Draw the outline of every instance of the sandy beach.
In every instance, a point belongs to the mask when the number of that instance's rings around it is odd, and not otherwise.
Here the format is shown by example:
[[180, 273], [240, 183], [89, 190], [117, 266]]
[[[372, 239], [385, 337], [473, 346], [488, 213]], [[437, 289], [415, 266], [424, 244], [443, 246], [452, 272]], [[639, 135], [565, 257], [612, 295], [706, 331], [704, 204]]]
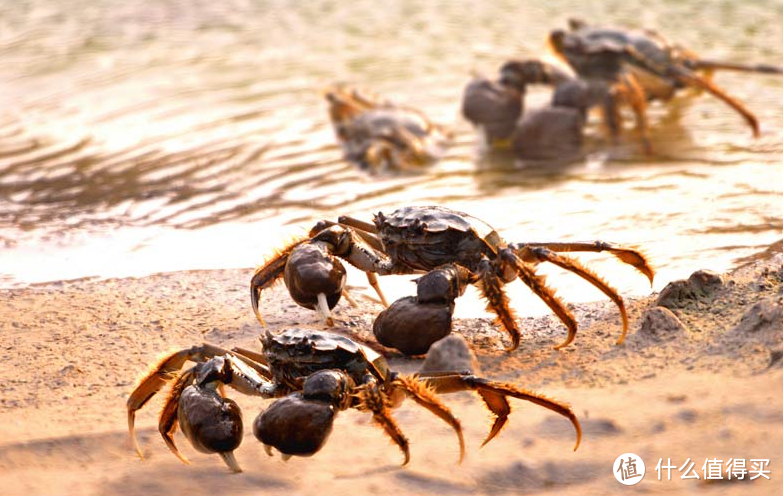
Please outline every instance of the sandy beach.
[[[454, 324], [476, 354], [483, 376], [518, 384], [571, 404], [584, 426], [582, 446], [573, 452], [574, 432], [567, 420], [533, 405], [515, 400], [508, 427], [486, 447], [479, 448], [491, 422], [477, 395], [465, 392], [443, 397], [464, 426], [467, 451], [464, 462], [458, 466], [458, 442], [448, 426], [410, 401], [394, 412], [411, 445], [411, 463], [401, 468], [402, 454], [363, 412], [351, 411], [340, 413], [327, 446], [311, 458], [268, 457], [252, 435], [250, 423], [269, 401], [233, 395], [244, 410], [245, 438], [235, 455], [245, 472], [231, 475], [218, 457], [196, 453], [179, 433], [176, 441], [192, 463], [185, 466], [170, 453], [156, 431], [161, 399], [157, 397], [138, 414], [139, 437], [146, 459], [139, 459], [128, 442], [125, 402], [139, 374], [162, 353], [201, 342], [258, 349], [261, 329], [250, 310], [247, 285], [253, 269], [165, 273], [137, 279], [87, 280], [53, 283], [22, 289], [1, 291], [0, 305], [3, 371], [0, 392], [0, 483], [4, 495], [319, 494], [616, 494], [632, 492], [654, 494], [780, 494], [783, 454], [783, 306], [783, 255], [773, 255], [722, 275], [702, 274], [670, 286], [661, 293], [629, 301], [630, 330], [625, 344], [617, 346], [621, 323], [615, 307], [607, 301], [572, 306], [581, 327], [573, 344], [558, 352], [551, 348], [565, 337], [565, 328], [552, 316], [522, 318], [523, 341], [518, 351], [504, 352], [502, 334], [488, 319], [458, 319]], [[321, 328], [315, 313], [296, 307], [280, 284], [262, 298], [261, 310], [272, 332], [295, 326]], [[360, 296], [358, 309], [339, 303], [334, 330], [355, 339], [372, 340], [371, 323], [381, 306]], [[704, 460], [720, 459], [724, 465], [731, 459], [766, 460], [770, 479], [705, 481]], [[611, 473], [615, 459], [626, 452], [641, 456], [646, 466], [646, 477], [636, 486], [621, 486]], [[391, 368], [412, 373], [421, 365], [421, 358], [407, 358], [388, 350]], [[658, 480], [657, 460], [672, 461], [671, 480]], [[679, 469], [689, 458], [699, 479], [682, 479]]]

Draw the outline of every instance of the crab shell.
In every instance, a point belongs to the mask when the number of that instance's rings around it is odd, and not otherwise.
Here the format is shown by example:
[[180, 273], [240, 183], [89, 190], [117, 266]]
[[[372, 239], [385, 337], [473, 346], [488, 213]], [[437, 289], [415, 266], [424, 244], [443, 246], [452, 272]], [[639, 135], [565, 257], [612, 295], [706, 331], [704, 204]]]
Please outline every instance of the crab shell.
[[[605, 49], [613, 49], [619, 53], [626, 46], [631, 46], [649, 62], [658, 67], [667, 67], [675, 63], [672, 56], [672, 48], [666, 40], [656, 33], [648, 30], [642, 31], [627, 30], [614, 28], [591, 27], [587, 26], [572, 32], [571, 34], [580, 37], [587, 47], [601, 47]], [[672, 97], [676, 89], [683, 85], [672, 79], [663, 78], [631, 64], [628, 68], [650, 97], [666, 100]]]
[[428, 271], [448, 262], [454, 262], [475, 272], [482, 257], [495, 258], [498, 249], [505, 244], [497, 232], [486, 223], [467, 214], [438, 206], [413, 206], [399, 209], [386, 216], [381, 211], [373, 218], [386, 253], [391, 259], [411, 269]]
[[275, 335], [268, 332], [261, 339], [264, 350], [264, 355], [274, 375], [274, 379], [292, 390], [301, 390], [307, 377], [317, 371], [328, 369], [337, 369], [345, 371], [357, 384], [362, 383], [365, 375], [371, 372], [380, 375], [379, 379], [385, 379], [389, 373], [388, 365], [383, 357], [374, 351], [340, 335], [324, 331], [294, 328]]

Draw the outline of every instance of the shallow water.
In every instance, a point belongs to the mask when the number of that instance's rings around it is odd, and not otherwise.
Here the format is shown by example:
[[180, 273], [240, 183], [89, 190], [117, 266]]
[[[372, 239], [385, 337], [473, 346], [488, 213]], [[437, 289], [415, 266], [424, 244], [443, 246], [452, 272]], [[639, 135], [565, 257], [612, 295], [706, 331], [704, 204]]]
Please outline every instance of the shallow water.
[[[642, 246], [658, 269], [657, 287], [702, 267], [721, 271], [783, 237], [783, 111], [783, 77], [721, 73], [715, 80], [758, 114], [763, 135], [755, 140], [739, 117], [713, 97], [689, 95], [650, 110], [655, 157], [642, 156], [631, 132], [620, 145], [609, 146], [594, 125], [587, 160], [566, 166], [531, 166], [481, 153], [475, 132], [459, 116], [460, 92], [474, 70], [491, 75], [506, 58], [540, 55], [546, 33], [574, 15], [605, 24], [652, 27], [709, 57], [783, 65], [783, 2], [647, 2], [643, 11], [634, 3], [557, 1], [535, 6], [519, 1], [439, 2], [399, 1], [380, 9], [375, 2], [199, 1], [34, 1], [0, 3], [0, 242], [0, 286], [91, 276], [134, 276], [180, 269], [254, 266], [289, 237], [303, 233], [315, 220], [347, 214], [370, 219], [371, 213], [409, 204], [441, 204], [464, 210], [493, 224], [508, 240], [606, 240]], [[370, 177], [341, 159], [319, 90], [335, 80], [359, 84], [398, 102], [421, 108], [431, 119], [454, 128], [455, 142], [442, 161], [422, 175]], [[627, 294], [650, 291], [643, 278], [606, 257], [588, 256], [588, 263]], [[596, 299], [601, 294], [570, 276], [543, 269], [568, 299]], [[543, 88], [529, 96], [529, 106], [543, 103], [548, 96]]]

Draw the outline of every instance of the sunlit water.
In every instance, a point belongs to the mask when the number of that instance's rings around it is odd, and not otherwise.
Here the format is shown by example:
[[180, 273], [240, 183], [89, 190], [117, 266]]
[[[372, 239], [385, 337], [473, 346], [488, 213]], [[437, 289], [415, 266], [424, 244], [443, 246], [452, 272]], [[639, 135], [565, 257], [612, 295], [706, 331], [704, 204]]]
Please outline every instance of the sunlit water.
[[[443, 204], [487, 220], [510, 241], [601, 239], [644, 247], [659, 272], [655, 288], [702, 267], [721, 271], [783, 237], [783, 77], [721, 73], [715, 80], [758, 114], [763, 136], [754, 140], [742, 119], [710, 96], [686, 96], [650, 110], [655, 157], [644, 157], [631, 133], [616, 147], [604, 143], [597, 125], [590, 127], [589, 159], [567, 166], [525, 166], [506, 158], [486, 156], [478, 146], [475, 132], [459, 115], [460, 92], [474, 70], [490, 75], [508, 58], [540, 55], [546, 33], [574, 15], [605, 24], [656, 27], [665, 35], [713, 58], [783, 65], [783, 2], [684, 2], [554, 1], [538, 4], [515, 1], [373, 2], [203, 1], [55, 1], [0, 2], [0, 286], [92, 276], [137, 276], [155, 272], [200, 268], [250, 267], [262, 262], [271, 249], [304, 232], [315, 220], [348, 214], [369, 219], [372, 213], [410, 204]], [[434, 120], [454, 128], [455, 141], [443, 160], [422, 175], [370, 177], [342, 159], [318, 90], [337, 80], [359, 84], [397, 102], [420, 108]], [[628, 295], [650, 291], [642, 277], [607, 257], [592, 255], [583, 259]], [[545, 269], [552, 282], [568, 300], [595, 300], [601, 294], [574, 277]], [[528, 107], [542, 104], [548, 96], [543, 88], [529, 96]]]

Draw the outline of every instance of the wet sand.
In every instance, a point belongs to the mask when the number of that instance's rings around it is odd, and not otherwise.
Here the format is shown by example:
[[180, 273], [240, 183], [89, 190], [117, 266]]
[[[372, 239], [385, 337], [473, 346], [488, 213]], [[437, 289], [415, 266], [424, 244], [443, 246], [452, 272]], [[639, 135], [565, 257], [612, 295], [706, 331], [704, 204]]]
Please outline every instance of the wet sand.
[[[783, 359], [783, 255], [776, 255], [721, 276], [720, 282], [709, 278], [680, 283], [666, 292], [671, 312], [654, 307], [659, 294], [629, 301], [630, 333], [624, 345], [616, 346], [621, 324], [616, 308], [608, 301], [572, 306], [580, 325], [575, 342], [559, 352], [551, 348], [565, 337], [565, 328], [552, 316], [522, 319], [523, 343], [515, 353], [503, 351], [503, 336], [488, 319], [457, 319], [456, 330], [466, 337], [477, 356], [483, 376], [516, 383], [571, 404], [585, 428], [581, 448], [573, 452], [574, 432], [567, 420], [531, 404], [513, 401], [509, 426], [486, 447], [478, 448], [490, 426], [489, 416], [475, 393], [457, 393], [444, 398], [463, 424], [467, 446], [466, 460], [459, 466], [457, 437], [438, 419], [409, 401], [394, 413], [411, 443], [411, 463], [401, 468], [402, 454], [364, 414], [353, 410], [339, 414], [327, 447], [311, 458], [268, 457], [253, 436], [249, 425], [267, 401], [233, 395], [244, 409], [246, 438], [235, 454], [245, 472], [231, 475], [218, 457], [199, 454], [178, 433], [177, 442], [192, 464], [184, 465], [168, 451], [157, 432], [156, 418], [162, 399], [156, 398], [138, 414], [137, 424], [146, 460], [139, 460], [128, 443], [125, 401], [140, 372], [163, 352], [206, 341], [226, 346], [259, 347], [257, 336], [262, 330], [250, 311], [248, 289], [251, 269], [166, 273], [143, 278], [62, 282], [0, 293], [3, 377], [0, 381], [0, 487], [5, 495], [264, 494], [615, 494], [621, 491], [680, 494], [779, 494], [783, 467]], [[281, 284], [262, 298], [261, 310], [272, 332], [292, 326], [320, 327], [316, 314], [293, 305]], [[771, 480], [705, 482], [702, 467], [706, 459], [736, 459], [770, 459]], [[359, 295], [360, 308], [338, 304], [335, 330], [356, 339], [371, 340], [371, 321], [381, 306]], [[622, 487], [612, 475], [612, 464], [618, 456], [629, 451], [643, 457], [648, 474], [638, 486]], [[701, 480], [680, 480], [681, 471], [672, 470], [672, 481], [658, 481], [655, 467], [660, 457], [679, 467], [690, 457]], [[418, 369], [422, 360], [389, 352], [392, 368], [409, 372]]]

